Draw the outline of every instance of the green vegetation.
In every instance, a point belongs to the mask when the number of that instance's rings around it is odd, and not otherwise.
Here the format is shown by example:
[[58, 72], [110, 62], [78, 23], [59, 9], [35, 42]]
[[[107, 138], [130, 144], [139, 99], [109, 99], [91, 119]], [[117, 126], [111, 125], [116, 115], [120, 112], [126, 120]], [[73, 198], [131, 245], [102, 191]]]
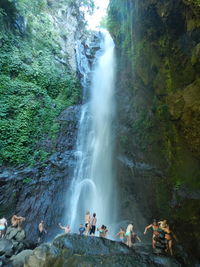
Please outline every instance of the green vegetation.
[[[199, 148], [200, 141], [199, 136], [200, 123], [199, 100], [199, 42], [191, 36], [199, 32], [199, 13], [200, 0], [183, 0], [179, 4], [169, 0], [164, 9], [159, 1], [142, 1], [120, 0], [110, 0], [107, 22], [108, 29], [113, 37], [117, 47], [118, 63], [118, 79], [117, 84], [119, 88], [121, 98], [119, 102], [121, 114], [123, 111], [123, 105], [128, 105], [129, 114], [121, 115], [120, 122], [127, 127], [128, 137], [125, 141], [123, 136], [119, 137], [120, 149], [135, 160], [142, 160], [157, 167], [163, 172], [163, 177], [155, 178], [156, 174], [148, 173], [155, 199], [153, 204], [159, 217], [168, 218], [174, 225], [184, 244], [191, 250], [198, 246], [200, 232], [198, 227], [199, 215], [199, 204], [200, 174], [199, 161], [200, 157]], [[187, 238], [182, 234], [188, 226], [191, 230]], [[185, 35], [185, 43], [179, 43]], [[130, 172], [130, 182], [132, 177]]]
[[107, 18], [108, 20], [107, 16], [106, 16], [102, 17], [102, 18], [100, 22], [100, 27], [106, 29], [107, 29]]
[[[80, 86], [75, 75], [71, 72], [70, 67], [59, 62], [63, 57], [60, 53], [60, 47], [57, 41], [58, 37], [53, 30], [52, 22], [45, 11], [47, 8], [46, 1], [35, 1], [21, 0], [13, 2], [4, 0], [0, 5], [0, 21], [2, 21], [0, 35], [0, 152], [1, 156], [0, 161], [1, 164], [33, 164], [37, 161], [43, 161], [52, 150], [59, 129], [59, 125], [56, 119], [61, 110], [80, 101]], [[13, 16], [18, 13], [24, 15], [27, 21], [26, 30], [26, 34], [22, 35], [13, 25]], [[46, 148], [43, 144], [46, 139], [52, 144], [50, 148]], [[67, 54], [65, 59], [67, 62]]]
[[22, 182], [24, 183], [22, 184], [28, 184], [33, 180], [31, 178], [27, 177], [25, 178], [24, 178]]

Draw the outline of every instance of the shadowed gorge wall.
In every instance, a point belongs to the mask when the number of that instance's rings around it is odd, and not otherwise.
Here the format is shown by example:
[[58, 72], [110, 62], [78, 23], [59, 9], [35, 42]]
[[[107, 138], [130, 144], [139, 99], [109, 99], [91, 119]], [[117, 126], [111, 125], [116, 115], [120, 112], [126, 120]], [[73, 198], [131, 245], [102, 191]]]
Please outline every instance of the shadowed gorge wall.
[[199, 238], [200, 234], [198, 225], [200, 217], [200, 139], [199, 131], [200, 127], [200, 31], [200, 8], [199, 1], [186, 1], [177, 0], [159, 1], [117, 0], [111, 0], [109, 8], [108, 27], [116, 43], [118, 60], [118, 80], [117, 84], [118, 96], [118, 153], [117, 157], [119, 192], [121, 204], [121, 216], [134, 220], [142, 232], [144, 222], [138, 222], [138, 217], [142, 217], [150, 223], [153, 218], [167, 218], [177, 234], [179, 239], [192, 253], [197, 255], [200, 248]]

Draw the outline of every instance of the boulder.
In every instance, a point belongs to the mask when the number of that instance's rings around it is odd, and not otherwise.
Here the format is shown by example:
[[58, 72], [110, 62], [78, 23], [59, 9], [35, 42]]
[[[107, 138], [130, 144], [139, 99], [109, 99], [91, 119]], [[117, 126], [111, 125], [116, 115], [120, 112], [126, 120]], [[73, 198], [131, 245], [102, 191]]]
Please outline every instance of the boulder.
[[19, 242], [23, 241], [26, 237], [26, 234], [24, 230], [22, 229], [20, 230], [14, 227], [10, 226], [10, 228], [9, 226], [6, 232], [6, 236], [5, 234], [6, 239], [13, 240], [15, 240]]
[[[25, 258], [25, 260], [24, 267], [31, 267], [35, 266], [40, 267], [45, 267], [46, 265], [47, 259], [50, 259], [54, 257], [58, 254], [58, 252], [55, 247], [54, 247], [49, 244], [42, 244], [34, 250], [30, 256]], [[54, 266], [53, 264], [52, 266]]]
[[140, 248], [132, 249], [121, 243], [102, 238], [94, 237], [80, 236], [76, 234], [67, 234], [56, 237], [52, 244], [43, 244], [34, 250], [30, 256], [25, 259], [24, 267], [31, 267], [35, 266], [40, 267], [46, 267], [57, 266], [61, 267], [68, 266], [72, 267], [81, 266], [93, 266], [97, 267], [102, 265], [107, 267], [114, 266], [155, 267], [181, 267], [182, 265], [174, 259], [169, 257], [155, 255], [147, 248], [143, 250], [143, 245], [140, 244]]
[[0, 256], [5, 255], [7, 256], [12, 255], [13, 251], [13, 244], [11, 240], [4, 239], [0, 239]]
[[13, 266], [14, 267], [22, 267], [24, 266], [25, 258], [31, 255], [32, 254], [32, 250], [23, 250], [23, 251], [16, 255], [11, 257], [12, 262]]
[[58, 237], [53, 241], [53, 245], [60, 250], [61, 249], [69, 249], [73, 251], [73, 253], [77, 254], [96, 255], [105, 254], [103, 255], [118, 254], [128, 254], [131, 252], [129, 248], [124, 244], [119, 243], [114, 241], [102, 238], [98, 238], [89, 236], [81, 236], [77, 234], [72, 234], [74, 235], [69, 234], [71, 235], [62, 235]]

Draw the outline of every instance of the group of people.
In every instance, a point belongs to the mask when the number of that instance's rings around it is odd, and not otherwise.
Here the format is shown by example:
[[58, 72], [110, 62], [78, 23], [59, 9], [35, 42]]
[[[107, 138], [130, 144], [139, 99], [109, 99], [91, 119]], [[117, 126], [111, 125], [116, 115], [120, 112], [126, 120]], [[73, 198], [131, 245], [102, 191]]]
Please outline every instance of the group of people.
[[[14, 227], [18, 228], [18, 230], [21, 230], [21, 226], [23, 221], [25, 221], [25, 218], [20, 216], [14, 215], [13, 215], [11, 219], [11, 225]], [[8, 224], [7, 219], [3, 217], [4, 218], [0, 219], [0, 238], [4, 237], [5, 235]]]
[[[96, 228], [97, 221], [96, 214], [97, 213], [93, 213], [92, 217], [89, 211], [87, 211], [85, 215], [85, 224], [80, 224], [80, 226], [78, 230], [80, 235], [84, 235], [88, 236], [89, 235], [94, 236], [97, 230], [99, 233], [99, 237], [103, 237], [106, 238], [108, 233], [108, 230], [106, 226], [104, 225], [103, 225], [100, 227]], [[65, 234], [69, 234], [71, 231], [70, 225], [62, 226], [59, 222], [59, 227], [63, 230]]]
[[140, 243], [141, 241], [141, 240], [138, 235], [134, 232], [134, 227], [133, 223], [130, 223], [127, 227], [126, 231], [123, 230], [125, 229], [121, 227], [119, 232], [115, 235], [119, 237], [120, 241], [126, 244], [127, 246], [132, 247], [133, 244], [137, 242], [137, 239]]
[[[22, 224], [25, 220], [25, 218], [21, 216], [13, 215], [11, 219], [11, 226], [18, 229], [18, 231], [21, 231], [22, 229]], [[8, 225], [7, 219], [3, 217], [3, 218], [0, 219], [0, 238], [3, 238], [5, 236]], [[41, 221], [38, 226], [38, 243], [40, 243], [43, 239], [46, 232], [47, 234], [47, 232], [44, 226], [44, 221]]]
[[[88, 236], [89, 235], [94, 236], [96, 231], [96, 229], [99, 233], [99, 237], [107, 238], [108, 233], [108, 229], [107, 226], [103, 225], [100, 227], [96, 228], [97, 221], [96, 214], [97, 213], [93, 213], [92, 217], [89, 211], [87, 211], [85, 215], [85, 225], [81, 224], [80, 225], [79, 230], [79, 234]], [[138, 240], [140, 243], [141, 241], [141, 240], [138, 235], [134, 232], [134, 228], [133, 223], [130, 223], [127, 227], [126, 231], [121, 227], [119, 232], [116, 235], [116, 237], [119, 237], [120, 241], [126, 244], [127, 246], [132, 247], [133, 243], [134, 243]], [[64, 230], [65, 233], [67, 234], [71, 232], [71, 229], [69, 225], [63, 226], [59, 223], [59, 227]]]
[[[173, 237], [176, 241], [177, 240], [176, 236], [175, 236], [166, 220], [159, 221], [153, 220], [153, 223], [149, 225], [145, 228], [144, 235], [147, 233], [148, 229], [152, 228], [153, 232], [152, 239], [152, 245], [153, 249], [159, 248], [160, 244], [161, 243], [162, 243], [162, 247], [164, 247], [166, 252], [169, 252], [172, 256], [173, 254], [173, 248], [172, 250], [173, 242]], [[107, 226], [103, 225], [100, 227], [96, 228], [97, 219], [96, 217], [96, 213], [95, 213], [91, 216], [89, 211], [87, 211], [85, 215], [85, 225], [81, 224], [80, 225], [79, 230], [79, 234], [82, 235], [89, 235], [94, 236], [97, 229], [98, 232], [99, 230], [99, 237], [107, 238], [108, 232]], [[132, 247], [134, 243], [138, 242], [137, 241], [141, 242], [141, 240], [134, 230], [134, 226], [132, 222], [127, 226], [126, 230], [126, 232], [122, 226], [119, 231], [119, 232], [114, 236], [119, 238], [121, 242], [125, 243], [128, 247]], [[60, 228], [64, 230], [66, 234], [67, 233], [70, 233], [71, 230], [69, 224], [65, 227], [59, 224]]]
[[[167, 221], [167, 220], [158, 221], [153, 220], [152, 224], [145, 227], [144, 234], [146, 234], [149, 228], [153, 230], [152, 241], [152, 245], [153, 249], [159, 248], [160, 245], [164, 246], [166, 252], [168, 252], [173, 256], [173, 248], [172, 250], [173, 242], [173, 237], [176, 241], [177, 238], [171, 229]], [[95, 212], [91, 217], [89, 210], [85, 215], [85, 225], [81, 224], [79, 228], [79, 234], [88, 236], [89, 235], [94, 236], [97, 229], [99, 233], [99, 237], [107, 238], [108, 232], [107, 226], [103, 225], [100, 227], [96, 228], [97, 220]], [[128, 247], [132, 247], [133, 244], [138, 241], [141, 242], [141, 240], [138, 235], [134, 231], [134, 226], [132, 222], [126, 227], [126, 232], [122, 226], [119, 231], [115, 236], [119, 238], [121, 242], [125, 243]], [[11, 219], [11, 225], [21, 231], [21, 226], [25, 219], [25, 218], [21, 216], [13, 215]], [[47, 232], [44, 225], [44, 221], [41, 221], [38, 226], [38, 243], [43, 242], [44, 237]], [[2, 218], [0, 221], [0, 238], [5, 237], [6, 229], [8, 225], [6, 218]], [[59, 222], [58, 226], [63, 230], [65, 234], [69, 234], [71, 231], [70, 225], [62, 226]]]
[[172, 248], [173, 244], [173, 240], [174, 238], [177, 242], [178, 241], [176, 236], [171, 229], [167, 221], [167, 220], [158, 221], [158, 222], [154, 219], [152, 224], [148, 225], [145, 229], [144, 234], [146, 234], [148, 230], [148, 229], [152, 228], [153, 232], [152, 239], [152, 245], [153, 249], [158, 248], [164, 245], [166, 253], [167, 252], [169, 252], [173, 257], [173, 250]]

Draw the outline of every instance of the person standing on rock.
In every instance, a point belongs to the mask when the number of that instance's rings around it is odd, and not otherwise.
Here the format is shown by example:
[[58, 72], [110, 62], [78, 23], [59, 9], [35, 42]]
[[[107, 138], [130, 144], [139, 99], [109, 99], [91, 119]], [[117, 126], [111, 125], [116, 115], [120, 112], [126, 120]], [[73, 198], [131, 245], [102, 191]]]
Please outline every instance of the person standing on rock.
[[97, 228], [97, 231], [99, 231], [99, 237], [106, 238], [107, 237], [107, 233], [108, 231], [106, 226], [104, 225], [103, 225], [99, 228]]
[[123, 228], [121, 226], [120, 230], [116, 235], [117, 237], [118, 235], [120, 240], [123, 244], [125, 241], [125, 232]]
[[146, 227], [144, 232], [144, 236], [146, 234], [148, 229], [152, 228], [153, 232], [152, 241], [152, 246], [154, 250], [156, 247], [156, 240], [155, 240], [158, 235], [159, 235], [158, 231], [159, 227], [157, 221], [154, 219], [152, 224], [151, 224], [147, 226]]
[[85, 217], [85, 223], [86, 233], [84, 234], [88, 235], [90, 228], [90, 213], [91, 212], [87, 211]]
[[137, 233], [134, 232], [134, 225], [132, 231], [131, 240], [132, 244], [134, 244], [138, 241], [141, 242], [141, 240], [137, 234]]
[[167, 243], [167, 247], [166, 252], [169, 252], [173, 257], [173, 248], [172, 250], [173, 244], [173, 238], [177, 241], [178, 241], [176, 236], [172, 231], [170, 228], [168, 223], [167, 220], [163, 220], [165, 221], [160, 221], [159, 223], [160, 227], [163, 231], [165, 234], [165, 239]]
[[83, 225], [84, 224], [80, 224], [79, 230], [79, 234], [82, 235], [84, 235], [84, 233], [86, 229]]
[[6, 230], [7, 224], [7, 220], [3, 217], [4, 218], [0, 219], [0, 238], [4, 237]]
[[168, 224], [167, 220], [162, 220], [158, 222], [159, 228], [163, 230], [165, 227], [166, 229], [166, 227]]
[[132, 247], [132, 237], [133, 227], [133, 223], [130, 223], [127, 227], [125, 237], [126, 235], [127, 240], [126, 244], [128, 247]]
[[59, 222], [59, 227], [63, 230], [64, 230], [65, 235], [66, 234], [69, 234], [71, 231], [71, 229], [69, 225], [64, 226], [66, 227], [62, 226]]
[[96, 227], [97, 218], [96, 217], [96, 213], [93, 213], [93, 217], [92, 217], [91, 221], [90, 225], [91, 223], [90, 235], [94, 236], [95, 235]]
[[11, 223], [13, 227], [17, 227], [19, 231], [21, 230], [21, 226], [23, 221], [25, 221], [25, 218], [21, 216], [13, 215], [11, 219]]
[[41, 221], [38, 226], [38, 243], [42, 242], [44, 238], [44, 236], [47, 232], [44, 226], [44, 221]]

